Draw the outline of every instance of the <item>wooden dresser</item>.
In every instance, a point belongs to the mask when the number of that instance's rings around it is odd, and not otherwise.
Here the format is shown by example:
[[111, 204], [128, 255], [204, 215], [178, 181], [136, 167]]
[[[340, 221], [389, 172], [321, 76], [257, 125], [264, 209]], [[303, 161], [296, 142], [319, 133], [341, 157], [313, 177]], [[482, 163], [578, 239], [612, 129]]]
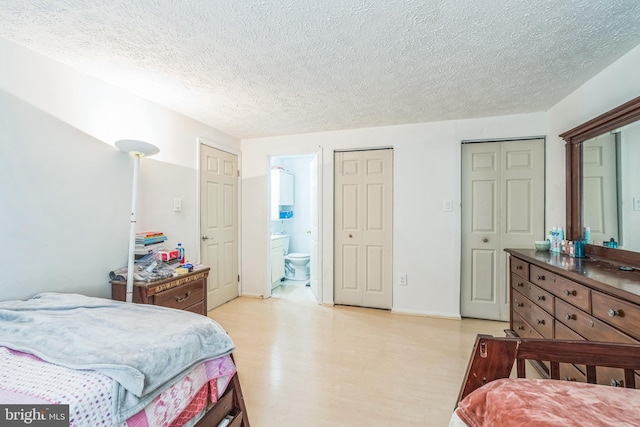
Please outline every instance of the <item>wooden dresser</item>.
[[[187, 274], [151, 282], [134, 282], [133, 297], [133, 303], [139, 303], [157, 305], [189, 311], [207, 316], [207, 303], [206, 299], [207, 291], [207, 279], [210, 267], [202, 267]], [[112, 280], [112, 299], [121, 301], [125, 301], [126, 297], [126, 281], [118, 281]]]
[[[564, 255], [525, 249], [505, 249], [510, 255], [510, 296], [511, 302], [509, 335], [531, 338], [551, 338], [615, 342], [640, 343], [640, 271], [621, 271], [618, 266], [590, 258], [572, 258]], [[597, 373], [597, 383], [619, 386], [624, 384], [624, 375], [621, 369], [599, 369]], [[584, 366], [560, 364], [561, 378], [586, 382], [586, 370]], [[549, 370], [548, 366], [538, 365], [538, 369], [543, 374]], [[640, 383], [639, 378], [636, 382], [637, 388]]]

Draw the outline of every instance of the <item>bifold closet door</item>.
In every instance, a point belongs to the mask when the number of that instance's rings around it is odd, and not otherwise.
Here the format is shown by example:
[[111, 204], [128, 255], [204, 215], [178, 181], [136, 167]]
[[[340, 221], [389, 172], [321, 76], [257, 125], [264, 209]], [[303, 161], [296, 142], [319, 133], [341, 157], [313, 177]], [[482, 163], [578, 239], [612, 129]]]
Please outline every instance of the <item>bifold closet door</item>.
[[508, 259], [504, 248], [533, 248], [535, 240], [544, 240], [544, 139], [521, 140], [462, 144], [462, 188], [461, 297], [461, 316], [504, 321], [509, 320]]
[[334, 192], [335, 196], [334, 229], [334, 269], [335, 303], [339, 304], [388, 309], [392, 307], [392, 262], [393, 162], [393, 149], [373, 150], [335, 152], [335, 177]]

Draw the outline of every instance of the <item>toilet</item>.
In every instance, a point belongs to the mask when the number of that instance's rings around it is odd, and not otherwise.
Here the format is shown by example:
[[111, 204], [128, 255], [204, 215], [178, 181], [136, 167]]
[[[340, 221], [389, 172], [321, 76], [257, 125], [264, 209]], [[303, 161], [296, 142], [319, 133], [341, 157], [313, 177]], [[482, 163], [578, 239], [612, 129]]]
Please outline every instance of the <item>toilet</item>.
[[306, 253], [290, 253], [285, 256], [285, 272], [286, 278], [293, 280], [308, 280], [309, 278], [308, 265], [310, 261], [310, 254]]

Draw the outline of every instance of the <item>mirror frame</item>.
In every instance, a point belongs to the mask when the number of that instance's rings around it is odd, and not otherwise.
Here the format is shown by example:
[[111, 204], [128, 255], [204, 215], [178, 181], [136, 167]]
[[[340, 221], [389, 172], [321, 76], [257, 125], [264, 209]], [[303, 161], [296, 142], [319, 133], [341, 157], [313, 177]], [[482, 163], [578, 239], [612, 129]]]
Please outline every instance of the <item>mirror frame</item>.
[[[558, 136], [565, 140], [566, 168], [566, 235], [568, 240], [579, 240], [583, 238], [582, 205], [582, 142], [636, 121], [640, 120], [640, 96], [639, 96]], [[640, 253], [618, 249], [607, 248], [597, 245], [586, 245], [586, 254], [609, 259], [624, 264], [640, 265]]]

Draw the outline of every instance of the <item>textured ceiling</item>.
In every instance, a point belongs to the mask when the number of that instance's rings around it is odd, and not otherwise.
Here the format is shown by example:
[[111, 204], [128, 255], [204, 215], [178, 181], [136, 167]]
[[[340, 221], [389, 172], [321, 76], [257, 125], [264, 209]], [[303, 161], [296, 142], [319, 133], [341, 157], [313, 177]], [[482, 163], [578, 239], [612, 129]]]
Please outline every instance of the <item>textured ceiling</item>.
[[207, 0], [1, 0], [0, 5], [0, 36], [18, 43], [143, 96], [236, 137], [243, 138], [539, 111], [543, 112], [640, 42], [640, 0], [625, 0]]

